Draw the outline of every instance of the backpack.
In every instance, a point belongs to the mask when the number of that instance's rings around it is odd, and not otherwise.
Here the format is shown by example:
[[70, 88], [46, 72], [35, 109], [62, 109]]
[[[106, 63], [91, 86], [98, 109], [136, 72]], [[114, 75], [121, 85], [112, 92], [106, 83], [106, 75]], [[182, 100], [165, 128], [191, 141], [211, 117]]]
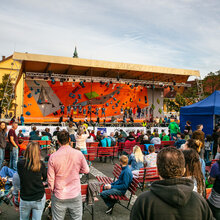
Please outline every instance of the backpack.
[[116, 141], [112, 139], [111, 135], [110, 137], [111, 141], [111, 146], [116, 146]]

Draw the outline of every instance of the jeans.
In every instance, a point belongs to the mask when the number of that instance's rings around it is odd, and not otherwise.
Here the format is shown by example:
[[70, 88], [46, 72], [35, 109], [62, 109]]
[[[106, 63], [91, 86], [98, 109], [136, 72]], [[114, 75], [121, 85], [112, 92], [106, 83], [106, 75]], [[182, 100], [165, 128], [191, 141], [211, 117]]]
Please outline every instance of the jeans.
[[0, 168], [1, 168], [4, 160], [5, 154], [5, 149], [1, 148], [0, 149]]
[[65, 218], [66, 210], [68, 209], [71, 219], [77, 220], [81, 220], [82, 218], [82, 201], [81, 194], [78, 195], [78, 196], [72, 199], [66, 199], [62, 200], [55, 197], [55, 195], [52, 195], [52, 212], [53, 220], [61, 220]]
[[35, 220], [41, 220], [42, 215], [44, 207], [45, 207], [45, 203], [46, 199], [45, 194], [42, 199], [37, 201], [25, 201], [21, 199], [20, 200], [20, 204], [19, 208], [20, 214], [20, 220], [29, 220], [30, 214], [32, 210], [32, 219]]
[[0, 176], [3, 177], [7, 177], [7, 176], [11, 178], [13, 177], [13, 175], [17, 172], [15, 171], [14, 170], [9, 168], [10, 167], [5, 166], [4, 165], [0, 171]]
[[10, 168], [15, 170], [16, 171], [17, 171], [17, 167], [18, 157], [18, 148], [13, 147], [12, 151], [10, 151]]
[[173, 142], [174, 138], [172, 137], [177, 137], [177, 134], [175, 133], [171, 133], [171, 139]]
[[120, 196], [125, 194], [123, 193], [119, 190], [117, 189], [112, 189], [106, 190], [105, 191], [103, 187], [104, 192], [103, 190], [100, 194], [100, 195], [102, 199], [103, 199], [105, 203], [109, 208], [114, 206], [117, 201], [118, 200], [112, 199], [108, 196], [113, 195], [118, 195]]

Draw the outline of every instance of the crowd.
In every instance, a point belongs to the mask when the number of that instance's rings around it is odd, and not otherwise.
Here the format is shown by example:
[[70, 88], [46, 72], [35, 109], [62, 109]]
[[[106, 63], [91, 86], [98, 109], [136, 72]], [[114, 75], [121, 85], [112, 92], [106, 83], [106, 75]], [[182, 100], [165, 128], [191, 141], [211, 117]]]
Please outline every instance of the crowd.
[[[58, 128], [52, 135], [47, 127], [40, 135], [35, 126], [30, 133], [30, 141], [25, 151], [19, 153], [19, 138], [23, 138], [20, 131], [20, 137], [15, 133], [18, 125], [14, 120], [11, 129], [7, 132], [7, 124], [1, 121], [0, 128], [0, 167], [2, 167], [0, 174], [0, 187], [6, 184], [7, 176], [13, 178], [15, 201], [17, 204], [18, 189], [20, 189], [20, 219], [28, 219], [32, 210], [32, 219], [41, 219], [45, 203], [44, 185], [47, 184], [52, 193], [52, 213], [53, 219], [64, 219], [67, 208], [72, 219], [82, 219], [82, 200], [80, 192], [80, 173], [89, 173], [89, 166], [83, 154], [87, 154], [86, 142], [99, 142], [99, 146], [106, 147], [114, 146], [120, 143], [127, 145], [133, 144], [133, 151], [131, 155], [124, 153], [119, 159], [122, 171], [117, 181], [103, 186], [103, 191], [100, 195], [108, 207], [106, 213], [111, 214], [113, 210], [116, 200], [110, 198], [109, 195], [124, 195], [130, 185], [132, 178], [138, 177], [140, 168], [147, 167], [157, 167], [159, 175], [161, 180], [151, 184], [150, 191], [140, 195], [133, 206], [130, 219], [163, 219], [164, 215], [168, 219], [186, 219], [190, 216], [191, 219], [213, 219], [213, 214], [216, 219], [220, 219], [220, 163], [218, 159], [220, 158], [220, 127], [217, 126], [212, 136], [205, 136], [202, 130], [204, 125], [198, 125], [196, 131], [192, 132], [189, 120], [186, 124], [184, 133], [180, 133], [178, 122], [174, 121], [169, 124], [169, 134], [166, 134], [163, 130], [160, 134], [156, 128], [153, 132], [140, 130], [128, 134], [124, 131], [113, 132], [108, 135], [99, 131], [88, 131], [88, 124], [77, 124], [70, 122], [66, 131]], [[34, 142], [38, 140], [51, 140], [55, 142], [57, 150], [51, 149], [46, 158], [41, 157], [38, 143]], [[169, 140], [174, 140], [174, 147], [167, 147], [156, 153], [155, 146]], [[218, 160], [212, 167], [209, 178], [205, 172], [205, 162], [208, 163], [214, 158]], [[4, 153], [6, 146], [10, 146], [10, 163], [8, 167], [4, 161]], [[212, 191], [206, 203], [204, 198], [206, 184], [213, 184]], [[146, 151], [142, 152], [139, 144], [146, 146]], [[45, 164], [41, 159], [47, 162], [47, 170]]]

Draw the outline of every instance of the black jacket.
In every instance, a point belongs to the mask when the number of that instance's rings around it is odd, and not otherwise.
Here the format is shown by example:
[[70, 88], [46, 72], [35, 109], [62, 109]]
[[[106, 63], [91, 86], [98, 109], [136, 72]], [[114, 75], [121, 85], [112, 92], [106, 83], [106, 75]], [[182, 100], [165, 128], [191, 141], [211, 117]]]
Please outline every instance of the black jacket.
[[6, 133], [4, 131], [0, 131], [0, 148], [5, 149], [6, 147]]
[[151, 185], [149, 192], [145, 192], [140, 195], [136, 201], [132, 209], [130, 216], [130, 220], [214, 220], [212, 213], [206, 201], [197, 193], [193, 191], [194, 184], [192, 180], [185, 178], [180, 178], [178, 179], [171, 179], [156, 181]]

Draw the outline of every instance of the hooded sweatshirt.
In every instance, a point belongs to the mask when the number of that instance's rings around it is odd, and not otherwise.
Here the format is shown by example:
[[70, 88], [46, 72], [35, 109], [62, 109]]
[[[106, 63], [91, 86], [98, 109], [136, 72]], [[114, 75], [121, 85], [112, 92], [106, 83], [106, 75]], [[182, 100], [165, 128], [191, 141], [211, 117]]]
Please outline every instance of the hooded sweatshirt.
[[130, 220], [214, 220], [212, 213], [206, 201], [197, 193], [193, 191], [194, 184], [192, 180], [185, 178], [179, 178], [175, 179], [168, 179], [159, 181], [155, 181], [150, 187], [150, 191], [142, 193], [138, 198], [135, 203], [132, 209], [130, 216]]

